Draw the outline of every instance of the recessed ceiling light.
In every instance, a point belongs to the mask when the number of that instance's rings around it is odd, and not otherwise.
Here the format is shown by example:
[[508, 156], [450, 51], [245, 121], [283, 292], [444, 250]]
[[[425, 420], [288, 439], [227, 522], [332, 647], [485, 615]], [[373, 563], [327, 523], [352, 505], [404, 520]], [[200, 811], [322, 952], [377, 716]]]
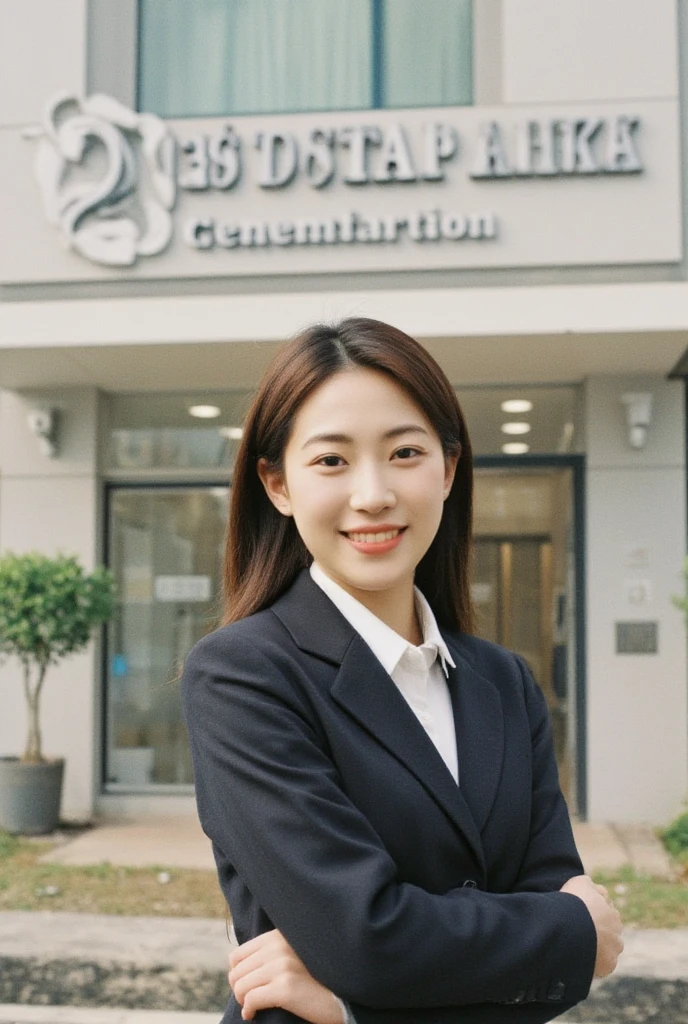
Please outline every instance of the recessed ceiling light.
[[522, 442], [510, 442], [502, 445], [502, 452], [509, 455], [519, 455], [526, 454], [529, 450], [529, 444]]
[[511, 414], [520, 414], [530, 412], [533, 408], [533, 404], [531, 401], [524, 399], [512, 399], [501, 402], [501, 411]]
[[221, 410], [219, 407], [212, 405], [196, 405], [189, 408], [189, 413], [190, 415], [198, 418], [207, 419], [217, 418], [221, 414]]
[[223, 437], [234, 440], [240, 440], [243, 435], [243, 428], [234, 426], [219, 427], [219, 434]]
[[509, 435], [523, 435], [529, 433], [531, 430], [531, 425], [526, 422], [513, 421], [513, 422], [504, 423], [501, 428], [502, 432]]

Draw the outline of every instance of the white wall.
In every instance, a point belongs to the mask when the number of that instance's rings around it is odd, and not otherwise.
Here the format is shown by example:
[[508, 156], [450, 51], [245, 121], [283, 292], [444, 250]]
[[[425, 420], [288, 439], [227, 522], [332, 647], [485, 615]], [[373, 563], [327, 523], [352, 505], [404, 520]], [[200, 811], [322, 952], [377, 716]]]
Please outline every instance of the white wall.
[[[670, 604], [670, 594], [681, 589], [679, 572], [685, 548], [684, 426], [682, 388], [659, 377], [640, 380], [597, 377], [587, 383], [588, 485], [587, 589], [588, 605], [588, 753], [589, 811], [591, 819], [666, 821], [686, 797], [686, 642], [681, 617]], [[557, 374], [577, 379], [582, 362], [615, 372], [624, 342], [607, 332], [664, 330], [650, 353], [644, 339], [642, 370], [674, 361], [661, 346], [686, 327], [688, 287], [684, 283], [640, 286], [607, 283], [585, 291], [546, 285], [546, 276], [537, 288], [470, 289], [409, 295], [408, 283], [381, 296], [362, 291], [353, 296], [318, 288], [309, 297], [287, 291], [266, 303], [264, 295], [122, 299], [0, 304], [0, 347], [103, 344], [84, 371], [91, 381], [100, 380], [102, 361], [113, 361], [109, 384], [120, 387], [132, 370], [115, 363], [118, 346], [138, 343], [198, 339], [199, 324], [206, 340], [282, 338], [308, 319], [357, 312], [392, 320], [423, 337], [452, 338], [457, 329], [478, 339], [485, 375], [510, 365], [486, 353], [481, 334], [547, 335]], [[491, 10], [481, 14], [484, 37], [489, 40], [489, 16], [501, 15], [501, 35], [491, 59], [498, 87], [486, 91], [484, 101], [504, 104], [622, 102], [666, 100], [678, 94], [676, 0], [475, 0]], [[74, 551], [89, 569], [98, 559], [97, 389], [82, 386], [53, 394], [63, 413], [64, 450], [56, 462], [44, 460], [26, 428], [26, 397], [0, 390], [0, 550]], [[0, 0], [0, 133], [37, 120], [47, 99], [58, 90], [82, 92], [86, 82], [87, 0]], [[64, 813], [75, 818], [89, 817], [94, 804], [100, 730], [97, 656], [92, 649], [51, 672], [46, 688], [43, 715], [46, 753], [68, 755]], [[25, 718], [18, 674], [4, 665], [0, 671], [0, 754], [21, 751]], [[626, 448], [620, 393], [643, 386], [654, 391], [656, 412], [645, 452]], [[656, 656], [618, 656], [614, 650], [614, 622], [635, 618], [658, 619], [660, 651]], [[624, 598], [625, 579], [649, 577], [654, 593], [646, 606], [631, 606]], [[648, 570], [627, 569], [626, 548], [641, 543], [648, 547]], [[38, 374], [45, 373], [46, 355], [35, 348], [29, 353]], [[520, 355], [530, 359], [535, 348], [515, 341]], [[576, 357], [558, 359], [561, 338]], [[631, 336], [623, 356], [640, 348]], [[540, 375], [551, 373], [543, 358], [538, 367]]]
[[615, 100], [659, 99], [675, 96], [678, 90], [677, 6], [675, 0], [576, 0], [563, 3], [550, 0], [503, 0], [502, 45], [503, 63], [502, 102], [513, 104], [593, 101], [598, 99]]
[[[683, 385], [657, 377], [600, 377], [586, 382], [587, 484], [587, 726], [588, 812], [591, 820], [664, 823], [677, 813], [688, 792], [686, 639], [682, 617], [671, 603], [671, 594], [682, 592], [681, 568], [686, 546]], [[628, 443], [622, 394], [635, 391], [651, 391], [655, 401], [646, 449], [634, 451]], [[637, 620], [659, 622], [659, 654], [616, 655], [615, 622]], [[648, 580], [651, 593], [642, 604], [630, 601], [626, 586], [636, 580]], [[636, 549], [645, 549], [647, 564], [633, 567]]]
[[48, 99], [55, 93], [63, 90], [79, 93], [84, 92], [86, 77], [86, 0], [0, 0], [0, 127], [33, 123], [38, 120]]
[[[50, 554], [61, 552], [76, 555], [88, 571], [98, 562], [98, 513], [99, 491], [97, 472], [98, 418], [98, 393], [93, 387], [23, 395], [0, 389], [0, 552], [37, 550]], [[95, 773], [100, 733], [100, 699], [96, 682], [100, 676], [96, 644], [91, 644], [88, 650], [50, 669], [43, 692], [41, 721], [46, 756], [65, 756], [67, 761], [62, 816], [81, 820], [90, 818], [94, 804]], [[26, 720], [20, 674], [16, 662], [10, 661], [1, 667], [3, 713], [0, 717], [0, 755], [20, 755], [24, 743]], [[40, 454], [36, 440], [27, 427], [27, 412], [30, 407], [43, 404], [57, 407], [60, 417], [60, 451], [54, 460]]]

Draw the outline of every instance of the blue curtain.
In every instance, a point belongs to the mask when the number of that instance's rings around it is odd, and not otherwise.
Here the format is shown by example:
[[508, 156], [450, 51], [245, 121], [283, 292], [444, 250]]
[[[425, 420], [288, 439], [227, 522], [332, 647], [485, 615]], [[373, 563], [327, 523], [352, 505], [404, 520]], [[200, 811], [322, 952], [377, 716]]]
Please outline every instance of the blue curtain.
[[370, 0], [142, 0], [139, 72], [139, 108], [169, 117], [369, 108], [370, 102], [371, 62]]
[[139, 109], [169, 117], [220, 116], [228, 114], [370, 109], [377, 94], [385, 107], [467, 104], [472, 100], [472, 0], [140, 0]]
[[382, 100], [385, 107], [412, 107], [471, 104], [472, 100], [472, 0], [386, 0], [383, 9], [383, 51]]

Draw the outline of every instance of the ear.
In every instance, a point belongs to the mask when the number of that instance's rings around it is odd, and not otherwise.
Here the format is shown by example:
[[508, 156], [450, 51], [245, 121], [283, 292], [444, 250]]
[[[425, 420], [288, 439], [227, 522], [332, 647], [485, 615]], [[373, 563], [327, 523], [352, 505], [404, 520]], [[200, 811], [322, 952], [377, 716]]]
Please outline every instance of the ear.
[[259, 458], [257, 465], [257, 472], [269, 499], [278, 511], [285, 516], [292, 516], [291, 505], [283, 472], [270, 469], [265, 458]]
[[450, 493], [453, 483], [459, 459], [459, 455], [457, 454], [445, 456], [445, 467], [444, 486], [443, 499], [446, 500]]

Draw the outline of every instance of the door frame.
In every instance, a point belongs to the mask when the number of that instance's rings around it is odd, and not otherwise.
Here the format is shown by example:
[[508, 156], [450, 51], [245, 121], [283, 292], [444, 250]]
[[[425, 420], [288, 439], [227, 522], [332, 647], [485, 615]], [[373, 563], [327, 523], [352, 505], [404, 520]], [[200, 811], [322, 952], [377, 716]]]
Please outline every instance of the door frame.
[[518, 470], [548, 468], [570, 469], [572, 473], [573, 507], [572, 511], [574, 567], [575, 572], [574, 615], [574, 642], [576, 673], [576, 695], [574, 712], [576, 728], [576, 792], [577, 818], [587, 821], [587, 675], [586, 652], [586, 533], [585, 455], [579, 454], [512, 456], [490, 455], [474, 456], [474, 469]]

